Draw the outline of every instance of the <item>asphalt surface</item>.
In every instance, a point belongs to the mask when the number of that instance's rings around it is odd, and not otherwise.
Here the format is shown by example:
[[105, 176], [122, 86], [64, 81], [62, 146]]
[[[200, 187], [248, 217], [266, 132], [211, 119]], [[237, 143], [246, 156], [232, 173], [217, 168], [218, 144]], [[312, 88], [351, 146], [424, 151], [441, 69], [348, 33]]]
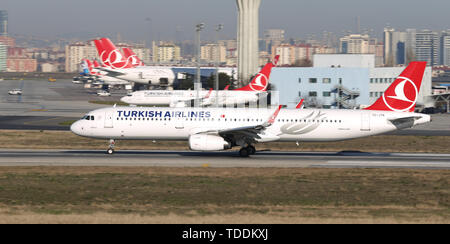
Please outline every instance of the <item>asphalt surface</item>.
[[137, 166], [178, 167], [212, 167], [216, 168], [239, 167], [296, 168], [397, 168], [424, 169], [450, 169], [450, 154], [432, 154], [390, 153], [344, 152], [278, 152], [266, 151], [260, 152], [248, 158], [240, 158], [237, 152], [232, 151], [218, 152], [166, 151], [150, 151], [130, 150], [118, 151], [112, 155], [107, 155], [105, 151], [93, 150], [0, 150], [0, 166]]
[[[121, 97], [126, 95], [126, 91], [122, 90], [111, 90], [112, 97], [100, 97], [95, 94], [98, 89], [85, 89], [82, 84], [74, 84], [69, 80], [58, 80], [55, 82], [49, 82], [45, 80], [5, 80], [0, 82], [0, 129], [41, 130], [69, 130], [70, 125], [62, 125], [61, 123], [75, 120], [82, 117], [86, 113], [92, 110], [108, 106], [90, 103], [88, 101], [119, 101]], [[450, 136], [450, 115], [444, 114], [432, 115], [433, 121], [427, 124], [418, 126], [414, 128], [390, 133], [394, 135], [411, 135], [434, 136]], [[12, 95], [8, 95], [8, 91], [19, 87], [23, 92], [22, 96]]]

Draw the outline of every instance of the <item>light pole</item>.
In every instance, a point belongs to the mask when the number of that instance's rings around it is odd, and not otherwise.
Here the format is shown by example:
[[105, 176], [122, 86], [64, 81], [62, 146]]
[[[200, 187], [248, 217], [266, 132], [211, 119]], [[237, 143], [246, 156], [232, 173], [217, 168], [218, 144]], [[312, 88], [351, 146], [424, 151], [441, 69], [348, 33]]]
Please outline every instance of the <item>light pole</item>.
[[223, 28], [223, 24], [219, 24], [216, 29], [216, 40], [217, 44], [216, 51], [216, 64], [215, 81], [214, 88], [216, 91], [216, 105], [218, 108], [219, 92], [219, 70], [220, 54], [219, 37], [219, 33]]
[[200, 32], [204, 29], [205, 25], [204, 23], [201, 23], [196, 25], [197, 41], [197, 74], [196, 81], [194, 85], [194, 89], [196, 90], [196, 98], [194, 104], [195, 107], [198, 107], [199, 97], [199, 92], [202, 86], [201, 81], [200, 61], [201, 57], [201, 49], [200, 36]]
[[152, 43], [152, 19], [149, 17], [148, 17], [144, 20], [149, 23], [149, 34], [150, 40], [149, 38], [150, 44], [151, 47]]

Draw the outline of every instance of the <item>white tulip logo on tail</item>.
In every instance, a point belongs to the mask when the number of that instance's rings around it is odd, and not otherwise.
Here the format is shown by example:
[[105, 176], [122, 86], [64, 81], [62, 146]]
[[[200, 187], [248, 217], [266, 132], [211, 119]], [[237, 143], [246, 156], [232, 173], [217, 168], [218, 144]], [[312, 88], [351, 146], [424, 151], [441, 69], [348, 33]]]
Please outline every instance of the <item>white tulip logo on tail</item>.
[[264, 74], [260, 73], [258, 73], [258, 74], [250, 84], [250, 88], [254, 91], [261, 91], [266, 89], [268, 84], [268, 80], [266, 76]]
[[128, 59], [126, 63], [122, 60], [124, 59], [122, 54], [121, 54], [119, 50], [116, 49], [107, 54], [107, 58], [104, 57], [106, 53], [104, 50], [100, 56], [101, 59], [104, 64], [113, 68], [124, 68], [128, 63]]
[[131, 64], [134, 66], [138, 66], [140, 64], [137, 59], [137, 56], [135, 55], [133, 55], [128, 58], [131, 59]]
[[401, 112], [408, 111], [415, 106], [418, 98], [418, 89], [412, 80], [404, 77], [398, 77], [398, 79], [402, 79], [392, 91], [392, 89], [385, 92], [382, 97], [385, 104], [388, 108], [394, 111]]

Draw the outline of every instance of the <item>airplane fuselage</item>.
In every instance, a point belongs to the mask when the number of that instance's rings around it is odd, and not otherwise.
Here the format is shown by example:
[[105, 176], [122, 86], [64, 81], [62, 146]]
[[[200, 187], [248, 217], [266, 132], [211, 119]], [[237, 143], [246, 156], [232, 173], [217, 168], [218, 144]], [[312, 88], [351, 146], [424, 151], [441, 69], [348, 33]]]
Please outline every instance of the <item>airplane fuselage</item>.
[[169, 68], [159, 67], [145, 66], [140, 67], [123, 69], [115, 69], [112, 71], [120, 72], [120, 75], [114, 75], [116, 78], [141, 84], [151, 85], [172, 86], [175, 79], [175, 73]]
[[[146, 107], [115, 107], [95, 110], [88, 113], [85, 117], [93, 117], [93, 120], [82, 119], [74, 123], [71, 128], [72, 132], [81, 136], [103, 139], [132, 139], [155, 140], [188, 140], [191, 135], [213, 131], [257, 125], [261, 124], [273, 113], [273, 109], [224, 108], [168, 108]], [[338, 141], [381, 134], [429, 122], [431, 117], [425, 114], [383, 111], [352, 110], [312, 109], [282, 109], [273, 124], [261, 133], [258, 142], [279, 141], [298, 141], [302, 142], [327, 141]], [[400, 123], [393, 123], [394, 120], [401, 121], [402, 117], [406, 120]]]
[[[122, 98], [121, 101], [129, 104], [138, 105], [153, 105], [160, 106], [164, 105], [175, 106], [179, 103], [192, 101], [197, 99], [197, 92], [194, 90], [148, 90], [146, 91], [138, 91]], [[251, 103], [256, 103], [259, 99], [261, 95], [266, 95], [266, 92], [240, 91], [227, 90], [211, 91], [202, 90], [198, 92], [199, 105], [207, 106], [215, 104], [217, 98], [219, 106], [227, 105], [231, 105]]]

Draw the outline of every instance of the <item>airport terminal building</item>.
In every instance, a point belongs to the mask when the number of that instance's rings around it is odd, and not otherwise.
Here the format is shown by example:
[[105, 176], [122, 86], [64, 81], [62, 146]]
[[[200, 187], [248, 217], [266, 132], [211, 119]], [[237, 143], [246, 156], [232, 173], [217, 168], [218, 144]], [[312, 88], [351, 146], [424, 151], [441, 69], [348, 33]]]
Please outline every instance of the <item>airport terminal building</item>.
[[[274, 68], [271, 75], [270, 80], [273, 90], [278, 92], [278, 99], [271, 99], [272, 104], [281, 104], [294, 108], [301, 98], [305, 99], [305, 106], [313, 107], [332, 108], [355, 108], [364, 107], [370, 105], [377, 100], [396, 78], [403, 71], [405, 67], [375, 67], [375, 56], [371, 54], [319, 54], [314, 56], [313, 63], [314, 67], [282, 67]], [[419, 107], [430, 107], [434, 105], [431, 97], [432, 93], [432, 76], [431, 67], [427, 67], [423, 79], [417, 103]]]

